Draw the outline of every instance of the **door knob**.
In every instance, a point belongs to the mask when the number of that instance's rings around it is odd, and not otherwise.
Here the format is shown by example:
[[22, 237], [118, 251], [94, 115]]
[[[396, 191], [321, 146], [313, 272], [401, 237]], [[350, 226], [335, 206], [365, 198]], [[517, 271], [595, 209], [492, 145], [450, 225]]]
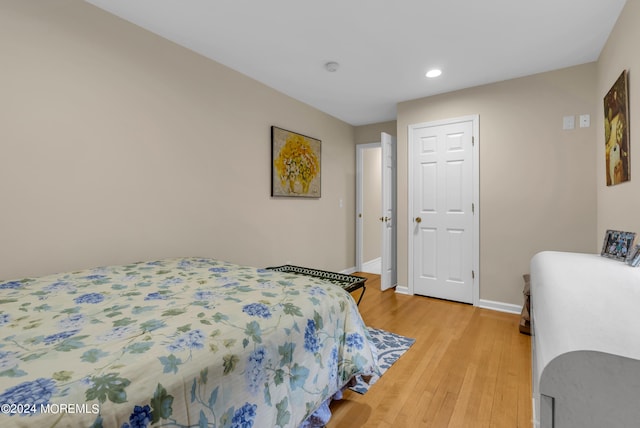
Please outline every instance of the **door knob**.
[[417, 223], [421, 223], [422, 220], [421, 217], [416, 217], [415, 220]]
[[384, 217], [380, 217], [379, 219], [382, 223], [383, 222], [385, 221]]

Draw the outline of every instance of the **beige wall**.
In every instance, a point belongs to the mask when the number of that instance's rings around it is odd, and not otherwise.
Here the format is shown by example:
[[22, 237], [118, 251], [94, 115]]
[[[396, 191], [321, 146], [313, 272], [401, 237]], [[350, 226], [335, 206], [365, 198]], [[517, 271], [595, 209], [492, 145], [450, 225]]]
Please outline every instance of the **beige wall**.
[[384, 122], [365, 125], [355, 127], [355, 140], [356, 144], [370, 143], [381, 142], [381, 133], [383, 132], [396, 137], [397, 129], [397, 121], [387, 121], [389, 122]]
[[[640, 159], [640, 111], [638, 107], [640, 98], [640, 56], [638, 52], [638, 42], [640, 38], [640, 2], [628, 0], [602, 52], [597, 64], [597, 91], [595, 104], [596, 118], [594, 122], [596, 129], [596, 151], [595, 166], [597, 173], [597, 211], [598, 215], [596, 251], [600, 251], [600, 247], [607, 229], [625, 230], [640, 233]], [[603, 98], [625, 68], [629, 73], [629, 110], [631, 180], [615, 186], [606, 187], [605, 176], [605, 155]]]
[[[481, 299], [521, 304], [521, 274], [527, 271], [530, 256], [542, 249], [598, 252], [605, 228], [640, 231], [635, 181], [608, 188], [604, 185], [602, 98], [623, 69], [630, 69], [631, 153], [640, 152], [633, 129], [640, 129], [632, 101], [639, 99], [640, 85], [633, 85], [634, 68], [640, 61], [633, 44], [639, 37], [640, 4], [628, 2], [598, 62], [399, 104], [398, 120], [354, 128], [237, 73], [77, 0], [50, 2], [6, 0], [0, 4], [0, 51], [4, 52], [0, 84], [0, 150], [0, 239], [0, 279], [151, 258], [195, 254], [255, 265], [294, 263], [338, 270], [354, 266], [355, 157], [352, 143], [377, 142], [381, 131], [398, 135], [399, 284], [407, 286], [407, 125], [471, 114], [480, 114]], [[273, 199], [269, 195], [269, 127], [273, 124], [322, 139], [322, 198], [318, 200]], [[592, 128], [561, 131], [562, 115], [591, 113]]]
[[399, 285], [408, 286], [407, 138], [407, 127], [412, 124], [476, 114], [480, 117], [480, 299], [516, 304], [522, 304], [522, 274], [528, 272], [530, 258], [540, 250], [593, 251], [596, 222], [595, 171], [593, 166], [595, 161], [595, 127], [562, 131], [562, 119], [564, 115], [595, 114], [594, 89], [596, 78], [596, 64], [584, 65], [417, 100], [400, 103], [398, 107], [398, 247]]
[[363, 150], [363, 245], [362, 260], [364, 263], [369, 262], [381, 257], [382, 237], [382, 232], [381, 223], [379, 219], [382, 212], [382, 190], [381, 147], [373, 147]]
[[[354, 265], [355, 157], [353, 127], [226, 68], [78, 0], [64, 0], [53, 2], [5, 0], [0, 5], [0, 51], [3, 55], [0, 76], [0, 201], [0, 280], [93, 266], [172, 256], [192, 255], [209, 256], [242, 264], [265, 266], [288, 262], [339, 271]], [[322, 198], [307, 200], [270, 198], [270, 129], [271, 124], [322, 139]]]

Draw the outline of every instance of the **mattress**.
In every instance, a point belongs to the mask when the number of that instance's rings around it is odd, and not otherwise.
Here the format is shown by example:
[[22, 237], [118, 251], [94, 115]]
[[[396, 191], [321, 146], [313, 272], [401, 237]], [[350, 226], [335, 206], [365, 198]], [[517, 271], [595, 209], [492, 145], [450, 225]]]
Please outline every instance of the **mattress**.
[[319, 278], [292, 275], [204, 258], [180, 258], [105, 267], [69, 273], [0, 282], [0, 427], [66, 426], [123, 427], [165, 426], [266, 427], [297, 427], [355, 376], [377, 372], [375, 350], [352, 297], [343, 289]]

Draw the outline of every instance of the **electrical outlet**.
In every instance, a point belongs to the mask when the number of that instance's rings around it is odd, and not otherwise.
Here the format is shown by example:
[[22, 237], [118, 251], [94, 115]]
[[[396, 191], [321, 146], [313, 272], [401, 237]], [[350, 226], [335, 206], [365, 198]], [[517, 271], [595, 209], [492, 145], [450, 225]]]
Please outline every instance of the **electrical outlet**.
[[582, 128], [586, 128], [590, 126], [590, 115], [588, 114], [584, 114], [579, 116], [579, 127]]

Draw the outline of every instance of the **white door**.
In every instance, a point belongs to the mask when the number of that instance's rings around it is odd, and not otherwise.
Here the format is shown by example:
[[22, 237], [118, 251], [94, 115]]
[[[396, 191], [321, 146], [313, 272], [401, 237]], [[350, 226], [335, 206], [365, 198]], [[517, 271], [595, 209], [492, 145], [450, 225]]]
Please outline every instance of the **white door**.
[[[376, 163], [372, 159], [381, 157], [381, 143], [356, 144], [356, 271], [381, 274], [381, 263], [382, 255], [377, 247], [375, 251], [370, 248], [365, 249], [365, 244], [373, 247], [382, 244], [381, 228], [377, 228], [373, 231], [372, 223], [379, 227], [379, 221], [382, 197], [381, 192], [382, 179], [381, 162]], [[378, 156], [371, 155], [375, 152], [379, 152]], [[379, 203], [372, 203], [375, 199]]]
[[413, 293], [423, 295], [468, 303], [477, 303], [478, 295], [476, 280], [478, 243], [476, 207], [477, 203], [478, 176], [475, 140], [477, 140], [478, 118], [474, 116], [409, 126], [410, 180], [409, 186], [410, 206], [410, 263]]
[[395, 195], [396, 183], [396, 139], [388, 134], [382, 132], [381, 137], [382, 189], [382, 211], [380, 219], [382, 223], [381, 280], [381, 289], [385, 290], [395, 286], [397, 283], [396, 240], [396, 199]]

